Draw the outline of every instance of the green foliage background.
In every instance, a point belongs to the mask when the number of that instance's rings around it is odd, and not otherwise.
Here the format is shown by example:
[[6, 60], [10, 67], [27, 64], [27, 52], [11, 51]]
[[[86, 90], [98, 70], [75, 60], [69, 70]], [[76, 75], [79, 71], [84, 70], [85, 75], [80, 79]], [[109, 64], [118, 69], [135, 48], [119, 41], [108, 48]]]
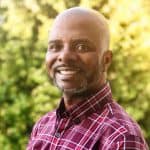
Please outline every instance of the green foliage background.
[[150, 145], [150, 14], [150, 0], [71, 0], [1, 0], [0, 3], [1, 6], [0, 11], [0, 149], [5, 150], [21, 150], [25, 149], [33, 124], [45, 113], [55, 108], [60, 98], [60, 94], [58, 90], [50, 84], [48, 80], [44, 62], [45, 53], [47, 48], [47, 40], [49, 28], [53, 21], [53, 18], [60, 12], [67, 8], [75, 6], [81, 6], [94, 9], [103, 13], [109, 20], [111, 35], [111, 48], [113, 51], [113, 63], [109, 72], [109, 79], [111, 84], [114, 97], [140, 125], [142, 127], [145, 137]]

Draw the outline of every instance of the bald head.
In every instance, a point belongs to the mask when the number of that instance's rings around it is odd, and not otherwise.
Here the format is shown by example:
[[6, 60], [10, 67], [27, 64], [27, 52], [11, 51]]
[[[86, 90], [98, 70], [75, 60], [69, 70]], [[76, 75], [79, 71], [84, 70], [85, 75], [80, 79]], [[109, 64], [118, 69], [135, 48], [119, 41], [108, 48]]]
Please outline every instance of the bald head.
[[51, 31], [54, 31], [55, 28], [60, 27], [63, 23], [67, 22], [71, 22], [74, 21], [74, 25], [78, 24], [86, 28], [87, 25], [91, 24], [90, 28], [86, 29], [92, 31], [94, 35], [96, 33], [99, 38], [99, 42], [100, 42], [102, 46], [101, 50], [103, 49], [104, 51], [109, 49], [109, 38], [110, 40], [109, 34], [109, 30], [108, 26], [107, 21], [103, 15], [98, 12], [91, 9], [89, 9], [78, 7], [74, 7], [69, 9], [68, 9], [64, 11], [57, 16], [55, 20], [52, 29], [51, 27]]

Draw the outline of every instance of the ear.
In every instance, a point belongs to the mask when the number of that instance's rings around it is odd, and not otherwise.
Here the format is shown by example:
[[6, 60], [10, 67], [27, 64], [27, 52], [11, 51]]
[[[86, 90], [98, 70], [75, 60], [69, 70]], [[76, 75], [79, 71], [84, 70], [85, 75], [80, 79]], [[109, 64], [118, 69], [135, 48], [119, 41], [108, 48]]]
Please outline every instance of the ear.
[[112, 51], [108, 50], [104, 52], [103, 57], [103, 72], [107, 72], [108, 69], [111, 64], [112, 60]]

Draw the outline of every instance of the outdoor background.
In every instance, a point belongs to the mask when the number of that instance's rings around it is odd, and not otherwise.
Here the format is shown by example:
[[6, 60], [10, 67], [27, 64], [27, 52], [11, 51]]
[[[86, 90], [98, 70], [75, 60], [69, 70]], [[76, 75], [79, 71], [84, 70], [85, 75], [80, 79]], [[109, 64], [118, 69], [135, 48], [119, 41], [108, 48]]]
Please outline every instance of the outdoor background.
[[60, 94], [57, 89], [50, 84], [48, 80], [45, 68], [44, 59], [47, 48], [47, 40], [49, 27], [51, 26], [54, 17], [65, 9], [75, 6], [81, 6], [94, 9], [101, 12], [109, 21], [111, 36], [111, 48], [113, 52], [113, 61], [109, 73], [109, 78], [113, 93], [113, 96], [140, 125], [143, 131], [145, 137], [150, 145], [150, 0], [0, 0], [0, 81], [0, 150], [24, 150], [27, 144], [28, 139], [33, 125], [42, 115], [56, 107], [60, 98]]

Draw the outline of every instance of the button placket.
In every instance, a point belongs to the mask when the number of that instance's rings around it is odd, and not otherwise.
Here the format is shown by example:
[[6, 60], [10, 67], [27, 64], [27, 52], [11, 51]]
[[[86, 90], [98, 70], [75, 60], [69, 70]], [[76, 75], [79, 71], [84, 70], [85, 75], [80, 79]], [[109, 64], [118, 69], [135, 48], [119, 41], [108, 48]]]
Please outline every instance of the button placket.
[[68, 120], [67, 118], [62, 118], [58, 123], [57, 121], [57, 125], [55, 129], [56, 129], [55, 132], [55, 137], [60, 138], [60, 137], [62, 133], [65, 129], [66, 128], [66, 124]]

